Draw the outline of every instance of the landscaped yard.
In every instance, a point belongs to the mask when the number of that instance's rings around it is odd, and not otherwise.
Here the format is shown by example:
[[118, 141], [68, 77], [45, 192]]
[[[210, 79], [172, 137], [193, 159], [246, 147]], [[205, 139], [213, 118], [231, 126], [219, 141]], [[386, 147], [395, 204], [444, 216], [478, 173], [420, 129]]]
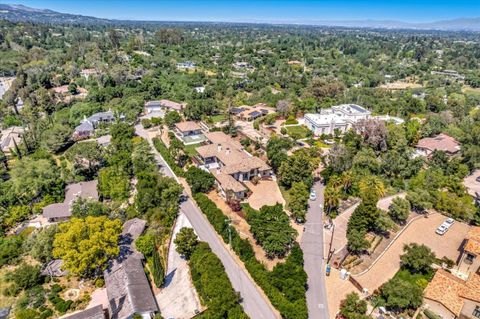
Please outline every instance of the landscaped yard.
[[310, 131], [307, 127], [300, 125], [298, 126], [289, 126], [285, 127], [289, 136], [296, 140], [306, 138], [310, 132]]
[[227, 115], [225, 114], [216, 114], [218, 115], [214, 115], [210, 117], [213, 122], [216, 123], [221, 122], [227, 120]]

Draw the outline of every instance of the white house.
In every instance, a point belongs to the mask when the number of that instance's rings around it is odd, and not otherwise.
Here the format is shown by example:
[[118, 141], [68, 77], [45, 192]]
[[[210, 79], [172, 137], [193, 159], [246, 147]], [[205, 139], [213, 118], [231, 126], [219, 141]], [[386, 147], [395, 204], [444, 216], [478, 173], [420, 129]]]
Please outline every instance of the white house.
[[344, 104], [340, 105], [334, 106], [328, 109], [322, 109], [320, 113], [312, 114], [305, 114], [304, 118], [306, 126], [316, 135], [329, 134], [333, 134], [336, 129], [343, 133], [350, 129], [357, 121], [370, 118], [371, 112], [360, 106], [355, 104]]

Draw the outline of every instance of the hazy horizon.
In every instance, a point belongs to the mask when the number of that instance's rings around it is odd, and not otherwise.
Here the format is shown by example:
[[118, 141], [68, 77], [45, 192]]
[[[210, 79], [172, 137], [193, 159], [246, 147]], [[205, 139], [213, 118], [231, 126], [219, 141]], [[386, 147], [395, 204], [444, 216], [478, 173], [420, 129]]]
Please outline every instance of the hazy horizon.
[[275, 1], [271, 0], [255, 1], [250, 0], [234, 1], [207, 0], [203, 1], [181, 0], [174, 1], [170, 0], [154, 1], [145, 0], [133, 1], [122, 0], [118, 1], [85, 0], [81, 2], [46, 0], [26, 0], [21, 2], [0, 0], [4, 4], [19, 4], [38, 9], [48, 9], [64, 13], [79, 14], [101, 18], [127, 20], [173, 21], [238, 22], [291, 23], [305, 23], [319, 21], [362, 21], [366, 20], [387, 21], [395, 21], [411, 23], [422, 23], [465, 18], [475, 18], [480, 17], [480, 1], [473, 3], [467, 0], [449, 1], [413, 1], [409, 0], [399, 1], [380, 1], [376, 0], [368, 1], [361, 0], [323, 1], [301, 0], [295, 1], [287, 0]]

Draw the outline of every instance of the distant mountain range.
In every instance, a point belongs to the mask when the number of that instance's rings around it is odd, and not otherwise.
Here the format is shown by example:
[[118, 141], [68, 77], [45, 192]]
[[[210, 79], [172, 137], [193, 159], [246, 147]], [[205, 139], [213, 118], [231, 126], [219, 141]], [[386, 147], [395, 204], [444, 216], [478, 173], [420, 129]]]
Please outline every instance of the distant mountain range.
[[[402, 29], [431, 30], [458, 31], [480, 31], [480, 17], [476, 18], [463, 18], [424, 23], [414, 23], [398, 21], [382, 20], [350, 20], [340, 21], [318, 20], [258, 21], [260, 20], [238, 21], [235, 22], [252, 23], [282, 24], [309, 25], [360, 28]], [[110, 25], [135, 24], [153, 24], [160, 23], [163, 21], [146, 21], [105, 19], [74, 14], [56, 12], [48, 9], [40, 9], [32, 8], [19, 4], [0, 4], [0, 19], [3, 19], [15, 22], [25, 22], [25, 21], [50, 24]]]

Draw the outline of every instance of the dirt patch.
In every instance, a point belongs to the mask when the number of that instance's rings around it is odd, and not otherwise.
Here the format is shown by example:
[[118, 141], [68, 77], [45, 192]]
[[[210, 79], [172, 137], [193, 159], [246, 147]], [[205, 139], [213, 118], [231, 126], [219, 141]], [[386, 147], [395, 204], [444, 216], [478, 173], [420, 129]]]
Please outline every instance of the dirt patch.
[[413, 89], [417, 88], [421, 88], [423, 87], [421, 84], [409, 82], [399, 81], [395, 81], [395, 82], [384, 84], [380, 86], [379, 87], [383, 89], [394, 90]]
[[272, 270], [274, 266], [283, 260], [278, 258], [270, 259], [266, 257], [266, 253], [261, 246], [257, 245], [253, 236], [250, 231], [250, 225], [246, 222], [244, 213], [239, 214], [239, 213], [233, 211], [217, 193], [216, 191], [212, 191], [207, 195], [224, 214], [231, 219], [231, 223], [235, 230], [239, 233], [240, 237], [248, 239], [252, 245], [255, 255], [256, 259], [265, 265], [268, 270]]
[[244, 182], [248, 189], [252, 191], [252, 193], [247, 200], [248, 204], [253, 208], [259, 210], [263, 205], [271, 206], [275, 205], [279, 203], [285, 206], [285, 201], [280, 190], [276, 181], [270, 180], [262, 180], [256, 185], [249, 181]]

